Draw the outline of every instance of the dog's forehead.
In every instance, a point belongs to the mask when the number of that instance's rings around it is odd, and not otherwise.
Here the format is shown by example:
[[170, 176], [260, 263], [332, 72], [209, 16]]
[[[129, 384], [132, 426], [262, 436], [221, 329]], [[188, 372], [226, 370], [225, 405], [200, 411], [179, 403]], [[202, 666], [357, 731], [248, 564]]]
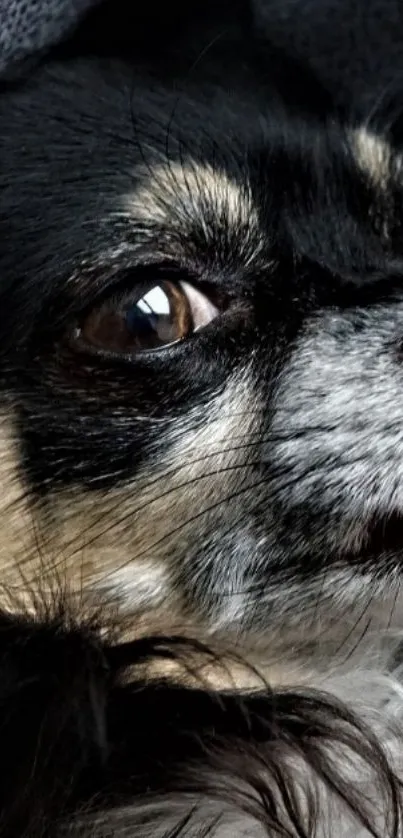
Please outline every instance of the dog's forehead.
[[[285, 228], [277, 223], [283, 212], [301, 211], [288, 227], [285, 248], [294, 253], [309, 240], [309, 258], [320, 263], [341, 251], [349, 260], [355, 237], [369, 226], [367, 208], [357, 204], [359, 211], [349, 227], [345, 222], [349, 212], [344, 192], [364, 185], [376, 201], [379, 190], [374, 178], [374, 168], [380, 177], [392, 156], [384, 141], [367, 134], [294, 121], [291, 114], [274, 115], [252, 96], [246, 105], [241, 93], [231, 99], [220, 86], [211, 98], [193, 91], [179, 96], [161, 88], [152, 88], [146, 98], [140, 84], [132, 102], [132, 120], [128, 79], [119, 73], [113, 83], [93, 66], [88, 84], [70, 70], [59, 71], [31, 93], [15, 94], [2, 114], [0, 146], [6, 167], [0, 176], [2, 217], [2, 273], [14, 274], [20, 288], [27, 276], [30, 284], [47, 285], [55, 296], [73, 273], [78, 276], [84, 263], [95, 266], [112, 261], [117, 265], [121, 252], [129, 255], [141, 249], [156, 259], [196, 260], [223, 268], [259, 268], [271, 262], [273, 241], [277, 243]], [[28, 140], [21, 148], [15, 138], [23, 134]], [[16, 247], [20, 253], [20, 265], [15, 264]], [[337, 270], [336, 256], [330, 268]], [[69, 115], [64, 112], [68, 101]]]
[[156, 246], [152, 234], [156, 229], [163, 256], [200, 250], [200, 255], [224, 262], [238, 259], [240, 266], [252, 267], [271, 259], [274, 241], [284, 250], [297, 254], [304, 238], [308, 236], [312, 259], [322, 265], [326, 249], [333, 252], [330, 268], [337, 271], [337, 252], [341, 249], [354, 260], [357, 248], [377, 258], [381, 256], [383, 244], [372, 220], [381, 214], [386, 228], [390, 207], [385, 205], [385, 195], [400, 169], [399, 158], [385, 138], [362, 128], [344, 131], [333, 126], [329, 129], [310, 129], [288, 145], [282, 131], [274, 130], [250, 148], [240, 148], [226, 159], [224, 152], [219, 163], [202, 155], [182, 154], [179, 159], [156, 160], [152, 167], [136, 167], [136, 183], [121, 198], [122, 214], [140, 235], [145, 231]]

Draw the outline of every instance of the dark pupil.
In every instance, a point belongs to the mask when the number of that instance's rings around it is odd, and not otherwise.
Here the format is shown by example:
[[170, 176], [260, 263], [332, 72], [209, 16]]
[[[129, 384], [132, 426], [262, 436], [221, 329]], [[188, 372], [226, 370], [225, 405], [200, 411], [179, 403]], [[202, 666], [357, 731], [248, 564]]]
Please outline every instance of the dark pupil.
[[124, 312], [126, 327], [133, 337], [140, 348], [151, 348], [170, 343], [178, 339], [178, 326], [175, 315], [175, 307], [170, 300], [167, 291], [159, 284], [147, 291], [142, 298], [131, 305]]
[[148, 338], [158, 331], [158, 323], [161, 318], [159, 315], [152, 311], [148, 314], [141, 310], [136, 303], [126, 312], [126, 323], [128, 330], [137, 335], [140, 339], [144, 339]]

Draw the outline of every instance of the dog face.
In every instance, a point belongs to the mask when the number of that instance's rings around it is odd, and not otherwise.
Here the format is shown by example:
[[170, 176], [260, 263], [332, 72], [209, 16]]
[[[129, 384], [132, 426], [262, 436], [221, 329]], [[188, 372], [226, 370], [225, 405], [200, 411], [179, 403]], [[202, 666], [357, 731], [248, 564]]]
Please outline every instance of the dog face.
[[363, 616], [398, 602], [401, 559], [403, 492], [403, 302], [401, 263], [399, 156], [374, 132], [297, 112], [247, 70], [240, 71], [229, 91], [213, 72], [184, 82], [179, 90], [126, 64], [93, 59], [45, 66], [26, 86], [2, 94], [0, 105], [0, 246], [2, 434], [2, 574], [6, 593], [55, 583], [76, 592], [84, 588], [116, 596], [127, 610], [151, 604], [167, 613], [196, 615], [210, 626], [262, 632], [288, 627], [302, 643], [300, 623], [321, 629], [335, 618], [349, 626]]

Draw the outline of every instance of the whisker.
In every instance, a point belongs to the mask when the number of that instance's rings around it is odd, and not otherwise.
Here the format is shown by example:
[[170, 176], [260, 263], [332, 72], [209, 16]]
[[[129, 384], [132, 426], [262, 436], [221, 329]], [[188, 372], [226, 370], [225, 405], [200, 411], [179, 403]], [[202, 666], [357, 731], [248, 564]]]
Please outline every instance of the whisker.
[[[117, 519], [110, 525], [106, 529], [102, 530], [90, 539], [81, 544], [80, 547], [69, 554], [70, 559], [79, 551], [86, 549], [109, 532], [115, 528], [125, 524], [125, 522], [135, 516], [144, 509], [179, 490], [184, 489], [205, 479], [229, 472], [243, 470], [260, 466], [260, 460], [246, 464], [234, 464], [227, 466], [198, 475], [161, 493], [151, 500], [148, 500], [128, 512], [123, 516]], [[203, 514], [215, 508], [219, 503], [228, 501], [237, 497], [235, 493], [208, 508], [180, 526], [179, 530], [188, 523], [192, 523], [193, 520]], [[267, 481], [264, 479], [258, 483], [252, 484], [252, 488], [258, 485], [262, 485]], [[177, 531], [174, 529], [167, 533], [167, 538]], [[160, 542], [158, 541], [149, 546], [151, 550]], [[63, 546], [66, 550], [72, 544], [68, 544]], [[139, 558], [145, 553], [141, 552], [135, 558]], [[121, 507], [121, 502], [117, 507]], [[103, 520], [103, 515], [100, 520]], [[126, 564], [130, 563], [131, 559]]]
[[[136, 559], [140, 559], [145, 557], [153, 550], [165, 541], [169, 539], [174, 535], [181, 531], [186, 527], [191, 525], [197, 520], [214, 511], [225, 504], [238, 499], [246, 492], [264, 485], [266, 482], [265, 478], [260, 480], [246, 486], [240, 488], [208, 506], [204, 509], [196, 513], [181, 524], [171, 529], [162, 537], [158, 539], [143, 550], [136, 554]], [[133, 560], [129, 559], [120, 565], [119, 570], [127, 567]], [[124, 523], [132, 514], [125, 516], [120, 523]], [[112, 571], [101, 577], [104, 579], [111, 575]]]

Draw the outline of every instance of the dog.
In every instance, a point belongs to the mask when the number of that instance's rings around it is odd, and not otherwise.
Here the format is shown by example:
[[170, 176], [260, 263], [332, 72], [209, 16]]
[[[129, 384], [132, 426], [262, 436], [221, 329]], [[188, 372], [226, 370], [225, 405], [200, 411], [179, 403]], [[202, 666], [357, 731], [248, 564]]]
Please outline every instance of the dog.
[[397, 838], [403, 834], [402, 758], [403, 690], [401, 673], [403, 496], [403, 345], [401, 128], [398, 90], [365, 118], [336, 109], [316, 78], [262, 40], [244, 9], [228, 26], [204, 24], [155, 36], [110, 40], [108, 51], [79, 34], [46, 57], [30, 78], [0, 88], [0, 177], [1, 591], [0, 674], [2, 761], [0, 836], [11, 836], [241, 836]]

